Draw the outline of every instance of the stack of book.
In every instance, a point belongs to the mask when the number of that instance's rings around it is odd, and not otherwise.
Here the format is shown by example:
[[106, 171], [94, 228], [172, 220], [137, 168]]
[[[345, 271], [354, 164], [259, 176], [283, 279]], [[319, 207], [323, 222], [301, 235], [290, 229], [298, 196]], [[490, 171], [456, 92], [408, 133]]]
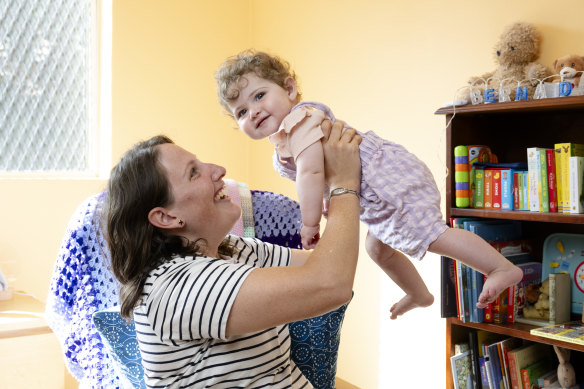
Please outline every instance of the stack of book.
[[529, 342], [481, 330], [471, 330], [467, 342], [456, 345], [455, 355], [451, 357], [451, 365], [455, 388], [517, 389], [552, 388], [557, 382], [557, 362], [551, 346], [543, 344]]
[[535, 212], [584, 213], [582, 191], [584, 168], [584, 145], [571, 143], [556, 143], [553, 149], [535, 147], [527, 148], [529, 210]]

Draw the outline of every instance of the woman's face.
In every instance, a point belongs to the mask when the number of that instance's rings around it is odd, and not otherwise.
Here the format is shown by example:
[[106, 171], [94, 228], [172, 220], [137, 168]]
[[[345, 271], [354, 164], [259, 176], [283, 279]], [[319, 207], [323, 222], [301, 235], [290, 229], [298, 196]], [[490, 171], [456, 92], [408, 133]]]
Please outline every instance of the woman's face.
[[169, 215], [183, 221], [176, 234], [186, 237], [191, 240], [202, 238], [208, 242], [209, 255], [215, 254], [218, 246], [241, 216], [241, 208], [232, 202], [230, 198], [225, 193], [225, 185], [222, 179], [225, 174], [225, 168], [212, 164], [204, 163], [196, 158], [193, 154], [174, 144], [163, 144], [155, 147], [159, 148], [159, 162], [166, 171], [174, 202], [165, 207]]

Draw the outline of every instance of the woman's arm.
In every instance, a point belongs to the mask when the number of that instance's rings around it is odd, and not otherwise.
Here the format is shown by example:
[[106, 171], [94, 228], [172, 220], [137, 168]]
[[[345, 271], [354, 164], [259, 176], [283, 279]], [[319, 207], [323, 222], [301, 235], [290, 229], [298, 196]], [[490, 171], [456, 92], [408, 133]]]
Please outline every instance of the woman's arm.
[[[262, 268], [254, 269], [242, 285], [231, 309], [227, 323], [227, 335], [231, 336], [260, 330], [314, 316], [330, 311], [348, 301], [351, 297], [358, 255], [359, 239], [359, 199], [351, 193], [333, 197], [325, 230], [317, 247], [311, 252], [303, 265], [280, 268]], [[358, 191], [360, 186], [359, 136], [352, 130], [342, 131], [344, 123], [337, 121], [330, 131], [330, 137], [326, 135], [331, 127], [330, 122], [326, 121], [322, 124], [326, 141], [323, 140], [326, 180], [331, 188], [343, 187]], [[301, 262], [302, 257], [293, 256], [292, 262]]]
[[318, 241], [319, 225], [322, 214], [322, 201], [325, 177], [324, 172], [324, 158], [323, 149], [321, 141], [317, 141], [309, 146], [301, 152], [296, 161], [297, 169], [296, 184], [299, 201], [303, 226], [301, 232], [302, 246], [306, 249], [313, 249], [316, 245]]

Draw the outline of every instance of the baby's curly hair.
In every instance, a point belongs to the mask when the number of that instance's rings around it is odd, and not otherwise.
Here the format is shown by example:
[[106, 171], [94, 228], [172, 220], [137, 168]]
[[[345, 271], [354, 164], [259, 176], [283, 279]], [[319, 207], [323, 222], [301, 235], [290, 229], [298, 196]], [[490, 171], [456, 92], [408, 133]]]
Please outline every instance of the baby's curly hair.
[[[234, 56], [227, 58], [220, 66], [215, 76], [217, 82], [218, 94], [220, 102], [223, 108], [231, 115], [228, 104], [239, 97], [239, 84], [243, 76], [249, 73], [253, 73], [258, 77], [271, 81], [284, 88], [285, 86], [285, 80], [289, 77], [293, 78], [298, 86], [298, 81], [294, 72], [287, 61], [283, 60], [276, 56], [270, 55], [266, 53], [250, 49], [241, 52]], [[299, 89], [297, 98], [300, 102], [301, 96]]]

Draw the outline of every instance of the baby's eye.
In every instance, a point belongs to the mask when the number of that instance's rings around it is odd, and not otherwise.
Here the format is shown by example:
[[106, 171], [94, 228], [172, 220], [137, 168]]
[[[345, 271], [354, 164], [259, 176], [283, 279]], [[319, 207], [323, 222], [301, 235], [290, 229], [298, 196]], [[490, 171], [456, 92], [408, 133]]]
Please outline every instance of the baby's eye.
[[265, 93], [263, 92], [259, 92], [256, 96], [256, 100], [260, 100], [264, 97]]
[[247, 113], [247, 110], [245, 109], [241, 109], [243, 110], [238, 111], [237, 116], [237, 118], [241, 118], [243, 116]]

